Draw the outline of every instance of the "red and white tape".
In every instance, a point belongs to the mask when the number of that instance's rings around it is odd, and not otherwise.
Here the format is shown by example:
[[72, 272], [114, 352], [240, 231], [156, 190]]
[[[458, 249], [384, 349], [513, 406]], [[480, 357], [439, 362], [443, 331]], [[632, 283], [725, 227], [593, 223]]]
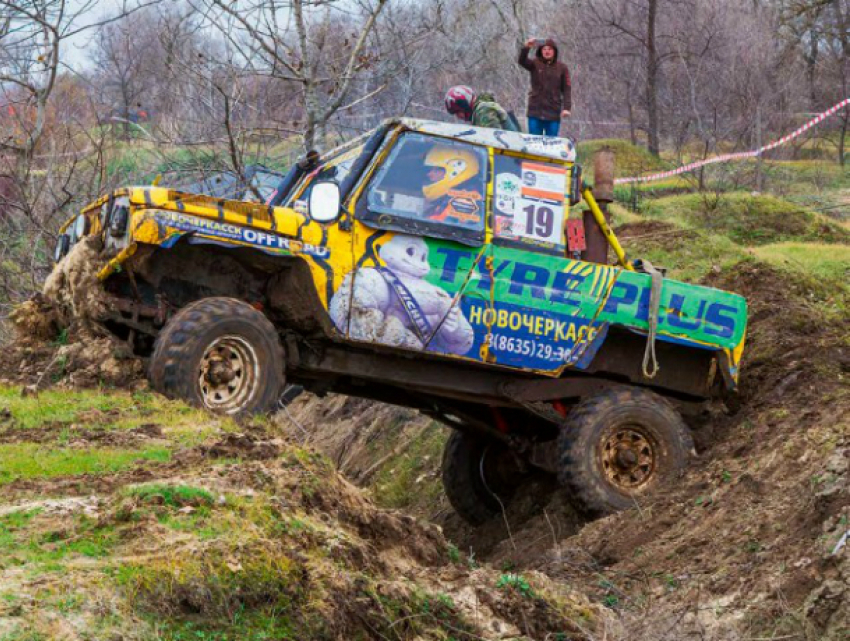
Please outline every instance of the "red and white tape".
[[640, 182], [648, 182], [662, 179], [686, 173], [707, 165], [734, 160], [759, 156], [765, 152], [780, 146], [803, 134], [808, 130], [845, 107], [850, 106], [850, 98], [846, 98], [829, 109], [819, 114], [793, 132], [756, 150], [726, 154], [700, 161], [687, 164], [678, 168], [646, 176], [621, 178], [615, 179], [615, 184], [622, 184]]

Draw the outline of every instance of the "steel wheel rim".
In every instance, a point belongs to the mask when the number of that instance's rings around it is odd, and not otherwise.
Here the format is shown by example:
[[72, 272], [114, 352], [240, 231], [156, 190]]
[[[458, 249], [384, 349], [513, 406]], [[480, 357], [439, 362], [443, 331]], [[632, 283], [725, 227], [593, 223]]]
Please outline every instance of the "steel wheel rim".
[[256, 351], [250, 343], [240, 336], [230, 335], [217, 338], [207, 347], [201, 360], [199, 370], [199, 390], [204, 405], [209, 409], [217, 412], [230, 413], [238, 412], [255, 395], [259, 382], [259, 361]]
[[627, 424], [610, 429], [600, 442], [599, 451], [599, 461], [606, 481], [623, 493], [632, 493], [642, 489], [655, 478], [659, 462], [660, 451], [657, 441], [647, 429], [638, 424]]

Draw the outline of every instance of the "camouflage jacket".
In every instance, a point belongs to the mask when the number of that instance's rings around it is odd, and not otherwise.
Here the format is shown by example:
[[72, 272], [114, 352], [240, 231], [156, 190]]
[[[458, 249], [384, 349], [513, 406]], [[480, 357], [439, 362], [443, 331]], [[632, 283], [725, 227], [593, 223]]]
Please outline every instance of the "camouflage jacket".
[[512, 122], [504, 108], [496, 102], [492, 94], [486, 93], [482, 93], [477, 97], [473, 111], [471, 122], [472, 126], [485, 127], [510, 131], [519, 131]]

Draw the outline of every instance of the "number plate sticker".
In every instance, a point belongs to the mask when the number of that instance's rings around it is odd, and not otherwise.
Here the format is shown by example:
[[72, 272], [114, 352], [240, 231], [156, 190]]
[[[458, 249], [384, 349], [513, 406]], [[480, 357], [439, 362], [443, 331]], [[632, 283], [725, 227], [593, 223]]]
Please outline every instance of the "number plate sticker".
[[520, 198], [514, 220], [513, 231], [515, 235], [539, 241], [561, 244], [563, 238], [564, 204], [567, 172], [565, 168], [523, 161], [522, 168]]

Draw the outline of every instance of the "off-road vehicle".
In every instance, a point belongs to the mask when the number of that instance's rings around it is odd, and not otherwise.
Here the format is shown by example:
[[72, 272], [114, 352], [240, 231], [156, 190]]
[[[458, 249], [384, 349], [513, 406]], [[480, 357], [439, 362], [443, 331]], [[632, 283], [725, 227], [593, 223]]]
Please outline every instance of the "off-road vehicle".
[[[267, 204], [227, 201], [155, 186], [120, 189], [91, 204], [65, 226], [55, 254], [58, 262], [84, 237], [95, 236], [100, 252], [99, 278], [114, 310], [103, 323], [149, 361], [149, 377], [155, 390], [216, 412], [239, 414], [274, 410], [285, 384], [298, 384], [316, 393], [341, 393], [414, 408], [455, 428], [444, 451], [443, 480], [451, 504], [468, 522], [481, 523], [500, 511], [523, 476], [538, 469], [558, 474], [570, 495], [591, 512], [603, 513], [629, 506], [664, 477], [685, 466], [694, 447], [680, 410], [734, 388], [745, 337], [746, 302], [738, 295], [672, 280], [626, 256], [580, 175], [570, 140], [402, 118], [387, 122], [368, 135], [321, 157], [313, 152], [293, 166]], [[583, 197], [618, 257], [618, 266], [581, 260], [582, 229], [572, 224], [569, 209]]]

